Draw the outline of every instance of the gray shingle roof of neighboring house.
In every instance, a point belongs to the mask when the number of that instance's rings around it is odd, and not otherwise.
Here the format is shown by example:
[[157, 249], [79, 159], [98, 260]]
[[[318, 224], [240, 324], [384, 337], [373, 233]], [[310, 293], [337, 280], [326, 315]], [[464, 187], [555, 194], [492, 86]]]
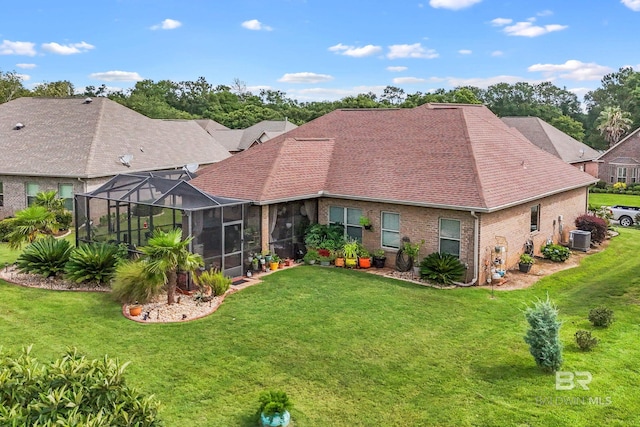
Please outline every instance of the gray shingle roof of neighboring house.
[[281, 121], [274, 121], [266, 120], [260, 122], [245, 129], [216, 129], [211, 133], [216, 139], [220, 143], [230, 152], [235, 152], [244, 151], [256, 143], [261, 143], [298, 127], [287, 120]]
[[282, 135], [202, 170], [191, 183], [204, 191], [221, 196], [247, 199], [264, 204], [323, 196], [351, 199], [489, 212], [592, 184], [596, 179], [535, 146], [518, 132], [508, 126], [485, 107], [480, 105], [427, 104], [411, 109], [380, 109], [336, 110]]
[[225, 126], [213, 120], [207, 119], [196, 119], [195, 122], [199, 124], [206, 131], [211, 134], [217, 130], [225, 130], [230, 129]]
[[[193, 120], [161, 120], [149, 118], [106, 98], [95, 98], [90, 102], [77, 98], [34, 98], [24, 97], [0, 105], [0, 175], [17, 175], [91, 178], [115, 175], [119, 173], [178, 168], [190, 163], [209, 164], [228, 158], [230, 154]], [[125, 155], [131, 155], [128, 168], [119, 158]], [[15, 125], [21, 123], [25, 126], [18, 130]]]
[[577, 163], [591, 161], [597, 159], [601, 153], [585, 144], [575, 139], [539, 118], [535, 117], [503, 117], [501, 120], [509, 126], [515, 128], [521, 133], [530, 141], [545, 151], [554, 155], [569, 163]]

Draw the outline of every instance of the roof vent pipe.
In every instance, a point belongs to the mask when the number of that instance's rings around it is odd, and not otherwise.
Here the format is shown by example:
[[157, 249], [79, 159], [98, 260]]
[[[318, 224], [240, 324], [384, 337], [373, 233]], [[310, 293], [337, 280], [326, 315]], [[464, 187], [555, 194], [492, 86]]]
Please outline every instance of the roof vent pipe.
[[92, 102], [92, 98], [88, 97], [86, 99], [85, 97], [84, 103], [87, 104], [91, 103]]
[[19, 123], [16, 123], [14, 128], [15, 130], [19, 130], [25, 127], [26, 126], [22, 123], [18, 122]]

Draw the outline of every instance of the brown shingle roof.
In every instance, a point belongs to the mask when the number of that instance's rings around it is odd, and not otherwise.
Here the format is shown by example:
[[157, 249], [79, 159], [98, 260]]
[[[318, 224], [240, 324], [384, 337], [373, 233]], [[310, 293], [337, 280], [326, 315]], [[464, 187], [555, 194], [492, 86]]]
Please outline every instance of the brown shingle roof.
[[[33, 175], [89, 178], [114, 175], [118, 173], [175, 168], [190, 163], [209, 164], [226, 158], [231, 155], [194, 121], [164, 120], [151, 119], [106, 98], [96, 98], [90, 103], [85, 103], [83, 99], [73, 98], [68, 99], [21, 98], [0, 105], [0, 148], [2, 155], [0, 174]], [[133, 155], [129, 169], [117, 159], [126, 154]], [[14, 129], [16, 122], [24, 123], [25, 127], [19, 130]]]
[[203, 170], [192, 183], [205, 191], [216, 195], [249, 199], [262, 203], [316, 196], [320, 190], [326, 195], [365, 200], [376, 200], [407, 204], [490, 211], [569, 189], [585, 186], [595, 181], [592, 177], [534, 146], [519, 133], [510, 128], [483, 106], [433, 104], [410, 109], [338, 110], [330, 113], [276, 138]]

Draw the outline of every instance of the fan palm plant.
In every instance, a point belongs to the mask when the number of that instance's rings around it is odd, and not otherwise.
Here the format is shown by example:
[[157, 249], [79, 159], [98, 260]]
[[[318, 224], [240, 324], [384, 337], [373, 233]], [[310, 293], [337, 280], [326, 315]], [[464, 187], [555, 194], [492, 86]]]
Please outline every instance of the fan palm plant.
[[182, 229], [176, 229], [166, 232], [156, 229], [146, 246], [140, 248], [146, 259], [145, 266], [151, 274], [161, 274], [167, 286], [167, 303], [172, 305], [175, 301], [175, 291], [177, 283], [177, 274], [178, 270], [187, 271], [191, 272], [204, 265], [202, 257], [198, 254], [193, 254], [189, 252], [188, 247], [192, 237], [182, 240]]
[[54, 233], [58, 231], [55, 214], [44, 207], [35, 205], [16, 212], [15, 218], [10, 219], [13, 231], [7, 235], [9, 246], [13, 249], [19, 249], [25, 243], [32, 243], [37, 237]]

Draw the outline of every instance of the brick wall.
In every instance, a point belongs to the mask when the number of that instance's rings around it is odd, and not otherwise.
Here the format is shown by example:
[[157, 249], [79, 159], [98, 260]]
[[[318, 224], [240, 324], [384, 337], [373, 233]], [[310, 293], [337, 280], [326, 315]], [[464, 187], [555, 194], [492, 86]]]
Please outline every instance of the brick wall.
[[74, 186], [74, 193], [83, 193], [94, 189], [106, 182], [110, 178], [98, 178], [81, 181], [75, 178], [34, 177], [0, 175], [0, 180], [3, 184], [3, 190], [4, 202], [0, 209], [0, 219], [13, 215], [17, 211], [27, 207], [26, 184], [31, 183], [38, 184], [40, 192], [53, 190], [58, 191], [60, 184], [69, 184]]
[[[622, 144], [620, 144], [604, 155], [601, 160], [604, 162], [599, 165], [598, 176], [601, 180], [611, 184], [609, 167], [610, 163], [609, 162], [617, 158], [623, 158], [640, 159], [640, 132], [637, 132], [631, 136]], [[638, 168], [637, 164], [627, 165], [627, 184], [632, 183], [631, 178], [631, 167]], [[614, 173], [614, 182], [617, 182], [617, 180]]]
[[[484, 266], [494, 257], [491, 252], [496, 245], [501, 244], [507, 247], [506, 264], [508, 269], [516, 268], [519, 257], [523, 252], [526, 241], [530, 239], [534, 242], [535, 253], [539, 255], [541, 246], [548, 238], [556, 242], [568, 242], [569, 231], [575, 229], [574, 221], [576, 217], [585, 213], [587, 204], [587, 189], [578, 189], [493, 213], [476, 214], [479, 218], [479, 258], [478, 277], [479, 283], [485, 283], [489, 269]], [[318, 222], [325, 224], [329, 221], [329, 206], [336, 206], [362, 209], [363, 215], [370, 217], [373, 227], [372, 231], [363, 230], [363, 245], [371, 251], [381, 247], [380, 225], [382, 211], [400, 213], [400, 237], [408, 236], [412, 242], [426, 240], [420, 251], [420, 259], [439, 250], [439, 218], [460, 220], [461, 230], [460, 261], [468, 266], [465, 281], [472, 281], [474, 273], [474, 219], [470, 212], [370, 202], [352, 201], [341, 199], [322, 198], [319, 202]], [[539, 231], [531, 233], [531, 207], [540, 203], [540, 216]], [[386, 266], [394, 268], [396, 251], [386, 250]], [[564, 231], [560, 235], [560, 226]]]

